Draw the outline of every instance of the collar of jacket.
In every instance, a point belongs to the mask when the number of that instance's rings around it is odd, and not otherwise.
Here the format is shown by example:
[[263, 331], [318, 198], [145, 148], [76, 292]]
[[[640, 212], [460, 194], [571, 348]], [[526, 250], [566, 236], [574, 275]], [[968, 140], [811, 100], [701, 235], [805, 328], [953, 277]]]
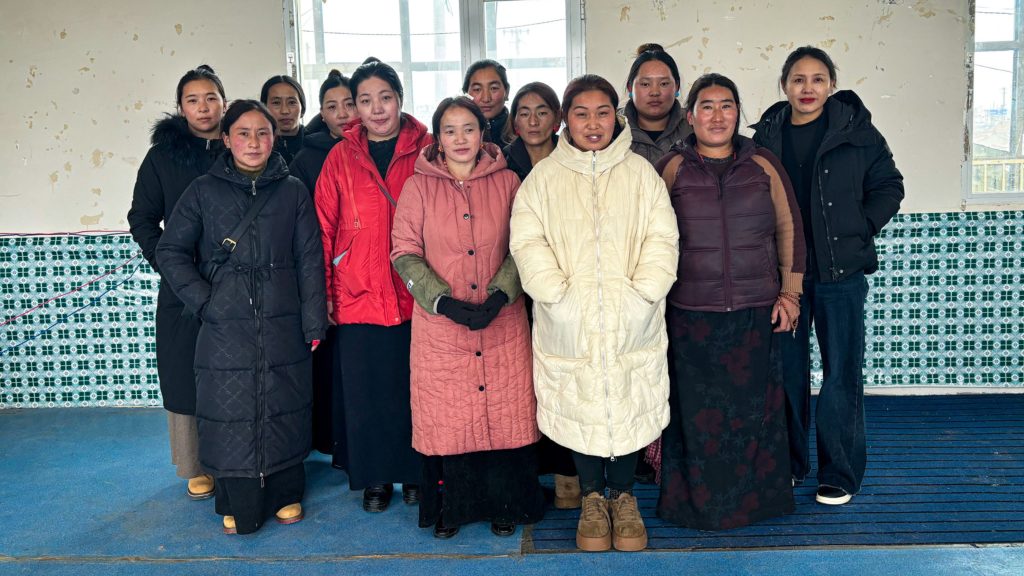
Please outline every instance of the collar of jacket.
[[334, 138], [328, 130], [311, 133], [307, 132], [304, 141], [304, 146], [320, 150], [327, 151], [331, 150], [337, 143], [341, 141], [340, 138]]
[[[478, 160], [470, 176], [465, 180], [466, 182], [485, 177], [507, 167], [507, 163], [498, 146], [487, 141], [482, 146]], [[415, 173], [455, 181], [457, 180], [446, 168], [439, 155], [432, 161], [427, 160], [426, 156], [427, 150], [431, 147], [427, 146], [421, 151], [415, 163]]]
[[[513, 141], [502, 149], [503, 154], [510, 159], [509, 165], [513, 164], [524, 167], [533, 167], [525, 142], [520, 137], [516, 137]], [[553, 134], [552, 139], [556, 149], [560, 138], [558, 134]]]
[[[392, 162], [393, 164], [395, 158], [409, 154], [419, 152], [419, 144], [422, 137], [427, 131], [426, 127], [414, 117], [405, 113], [401, 113], [400, 128]], [[347, 140], [349, 145], [356, 151], [361, 152], [361, 163], [368, 168], [373, 168], [372, 172], [376, 174], [376, 168], [370, 155], [366, 131], [359, 118], [347, 124], [341, 140]]]
[[567, 131], [559, 141], [555, 149], [549, 157], [569, 169], [582, 174], [600, 174], [609, 170], [621, 162], [632, 152], [630, 147], [632, 143], [631, 130], [627, 129], [625, 117], [617, 116], [617, 121], [623, 129], [618, 136], [604, 149], [595, 152], [580, 150], [571, 144], [571, 135]]
[[[644, 130], [639, 125], [638, 113], [632, 100], [630, 98], [620, 112], [626, 119], [631, 130], [633, 141], [643, 144], [654, 146], [657, 145]], [[667, 122], [666, 127], [662, 132], [662, 137], [667, 136], [671, 137], [674, 145], [676, 137], [675, 134], [680, 131], [680, 125], [685, 123], [685, 115], [681, 105], [678, 100], [674, 100]]]
[[[703, 166], [704, 162], [696, 149], [696, 138], [695, 134], [691, 134], [686, 139], [679, 143], [673, 145], [672, 150], [679, 153], [686, 159]], [[757, 146], [751, 138], [741, 135], [737, 135], [734, 145], [734, 163], [746, 160], [755, 154]]]
[[[818, 155], [845, 142], [858, 146], [874, 144], [875, 138], [870, 113], [857, 94], [851, 90], [839, 90], [827, 99], [823, 114], [827, 114], [828, 126]], [[773, 149], [778, 149], [777, 143], [781, 141], [783, 125], [790, 121], [792, 109], [788, 101], [781, 101], [774, 104], [765, 111], [758, 122], [749, 126], [757, 132], [757, 142]]]
[[[242, 174], [235, 168], [233, 159], [230, 150], [225, 150], [218, 158], [211, 168], [209, 174], [215, 177], [246, 188], [252, 187], [252, 181], [249, 177]], [[276, 152], [272, 152], [269, 158], [266, 167], [256, 181], [256, 189], [262, 188], [289, 175], [287, 166], [282, 156]]]
[[156, 146], [165, 146], [169, 151], [174, 162], [189, 167], [197, 166], [202, 155], [209, 153], [218, 154], [223, 150], [223, 143], [220, 138], [208, 139], [192, 134], [188, 127], [187, 119], [181, 114], [167, 114], [153, 125], [151, 132], [151, 145]]
[[[502, 146], [504, 138], [504, 129], [508, 119], [509, 111], [507, 107], [503, 107], [501, 112], [496, 116], [488, 121], [488, 128], [491, 138], [491, 142], [499, 146]], [[495, 135], [497, 135], [497, 139], [495, 140]], [[495, 130], [497, 130], [497, 134], [495, 134]]]

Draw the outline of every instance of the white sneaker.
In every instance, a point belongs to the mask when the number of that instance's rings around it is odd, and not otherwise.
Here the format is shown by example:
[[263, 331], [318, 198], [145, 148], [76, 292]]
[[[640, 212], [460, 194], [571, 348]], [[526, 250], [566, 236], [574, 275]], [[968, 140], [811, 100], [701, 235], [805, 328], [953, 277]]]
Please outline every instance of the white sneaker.
[[827, 485], [820, 485], [816, 494], [816, 502], [827, 505], [842, 505], [847, 503], [852, 499], [852, 495], [841, 488]]

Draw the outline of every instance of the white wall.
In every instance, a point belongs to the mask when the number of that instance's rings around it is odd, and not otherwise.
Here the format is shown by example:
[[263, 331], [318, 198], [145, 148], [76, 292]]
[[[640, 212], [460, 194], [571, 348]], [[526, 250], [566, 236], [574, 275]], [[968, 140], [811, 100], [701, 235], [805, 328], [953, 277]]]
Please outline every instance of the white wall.
[[960, 210], [962, 196], [961, 171], [966, 160], [965, 124], [968, 84], [966, 47], [970, 38], [968, 2], [961, 0], [733, 0], [729, 1], [645, 0], [625, 1], [591, 0], [587, 1], [586, 52], [588, 70], [606, 77], [622, 89], [637, 46], [650, 41], [661, 43], [678, 62], [686, 89], [701, 74], [711, 71], [722, 73], [738, 82], [747, 124], [755, 122], [765, 108], [782, 98], [777, 79], [786, 56], [795, 47], [810, 44], [827, 50], [838, 65], [839, 88], [853, 89], [862, 97], [894, 152], [896, 163], [904, 174], [907, 194], [903, 212], [939, 212]]
[[0, 147], [0, 232], [38, 232], [128, 228], [125, 219], [138, 166], [147, 151], [150, 126], [165, 112], [173, 111], [176, 82], [186, 70], [208, 62], [221, 75], [229, 98], [256, 97], [265, 78], [286, 71], [282, 0], [146, 0], [122, 1], [55, 0], [40, 2], [4, 0], [0, 12], [0, 91], [5, 97], [0, 109], [0, 132], [5, 135]]
[[[176, 0], [18, 2], [5, 0], [0, 8], [0, 91], [5, 97], [0, 116], [0, 233], [123, 229], [137, 168], [148, 147], [149, 128], [162, 113], [173, 110], [174, 85], [184, 71], [202, 62], [210, 63], [223, 78], [229, 97], [255, 97], [264, 78], [284, 71], [283, 4], [291, 0]], [[776, 80], [786, 54], [794, 47], [810, 43], [828, 49], [839, 66], [839, 86], [856, 90], [867, 103], [907, 179], [906, 212], [954, 211], [961, 209], [961, 169], [965, 159], [965, 116], [967, 92], [968, 1], [958, 0], [588, 0], [586, 28], [588, 68], [622, 86], [636, 46], [649, 40], [663, 43], [680, 64], [686, 85], [706, 70], [722, 72], [739, 82], [747, 121], [753, 123], [764, 108], [781, 97]]]

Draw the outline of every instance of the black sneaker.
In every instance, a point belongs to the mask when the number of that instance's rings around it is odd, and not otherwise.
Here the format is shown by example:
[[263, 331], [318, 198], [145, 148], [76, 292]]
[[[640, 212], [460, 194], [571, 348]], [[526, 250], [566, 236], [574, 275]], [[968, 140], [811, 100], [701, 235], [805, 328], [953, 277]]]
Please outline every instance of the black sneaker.
[[441, 518], [439, 517], [433, 530], [433, 537], [440, 539], [449, 539], [455, 536], [459, 531], [459, 526], [446, 526]]
[[402, 490], [403, 502], [409, 505], [418, 504], [420, 500], [420, 489], [418, 485], [410, 484], [402, 484]]
[[371, 512], [376, 513], [385, 511], [389, 504], [393, 493], [393, 485], [389, 484], [383, 484], [381, 485], [375, 485], [364, 489], [363, 500], [363, 507], [366, 512]]
[[502, 537], [509, 537], [516, 533], [516, 524], [496, 521], [491, 523], [491, 532], [497, 536]]
[[826, 485], [820, 485], [816, 494], [816, 502], [828, 505], [842, 505], [847, 503], [852, 499], [852, 495], [842, 488]]

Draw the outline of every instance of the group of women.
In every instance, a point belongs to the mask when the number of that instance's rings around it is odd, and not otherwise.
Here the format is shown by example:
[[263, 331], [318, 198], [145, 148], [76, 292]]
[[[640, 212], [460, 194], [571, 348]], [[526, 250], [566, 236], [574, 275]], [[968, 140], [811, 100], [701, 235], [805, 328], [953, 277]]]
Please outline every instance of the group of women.
[[158, 367], [170, 432], [172, 459], [192, 499], [214, 497], [226, 533], [251, 533], [270, 517], [285, 525], [303, 519], [304, 459], [312, 447], [331, 455], [368, 512], [384, 512], [400, 483], [404, 503], [419, 505], [419, 524], [448, 539], [467, 523], [485, 521], [499, 537], [542, 518], [546, 501], [537, 475], [555, 473], [555, 506], [581, 509], [576, 544], [585, 551], [644, 549], [648, 538], [632, 489], [645, 460], [660, 472], [659, 516], [693, 528], [725, 530], [792, 510], [793, 488], [809, 471], [809, 328], [815, 322], [826, 372], [817, 410], [819, 503], [842, 504], [858, 491], [865, 467], [862, 374], [866, 275], [878, 269], [873, 239], [898, 209], [904, 191], [890, 151], [855, 93], [835, 90], [837, 69], [824, 51], [804, 46], [787, 57], [779, 84], [787, 99], [766, 110], [751, 139], [739, 134], [742, 109], [737, 85], [720, 73], [700, 76], [680, 105], [682, 82], [675, 60], [655, 43], [641, 46], [627, 77], [628, 100], [620, 110], [618, 92], [606, 79], [590, 74], [571, 80], [561, 99], [543, 82], [526, 83], [512, 98], [505, 68], [491, 59], [474, 63], [464, 76], [463, 95], [441, 101], [428, 127], [402, 111], [403, 86], [393, 67], [370, 57], [348, 78], [333, 70], [319, 90], [320, 114], [308, 127], [300, 123], [307, 102], [301, 86], [287, 75], [268, 79], [258, 100], [237, 100], [225, 109], [225, 88], [209, 66], [186, 72], [177, 87], [178, 113], [158, 122], [137, 182], [129, 219], [133, 235], [162, 281], [156, 319]]

